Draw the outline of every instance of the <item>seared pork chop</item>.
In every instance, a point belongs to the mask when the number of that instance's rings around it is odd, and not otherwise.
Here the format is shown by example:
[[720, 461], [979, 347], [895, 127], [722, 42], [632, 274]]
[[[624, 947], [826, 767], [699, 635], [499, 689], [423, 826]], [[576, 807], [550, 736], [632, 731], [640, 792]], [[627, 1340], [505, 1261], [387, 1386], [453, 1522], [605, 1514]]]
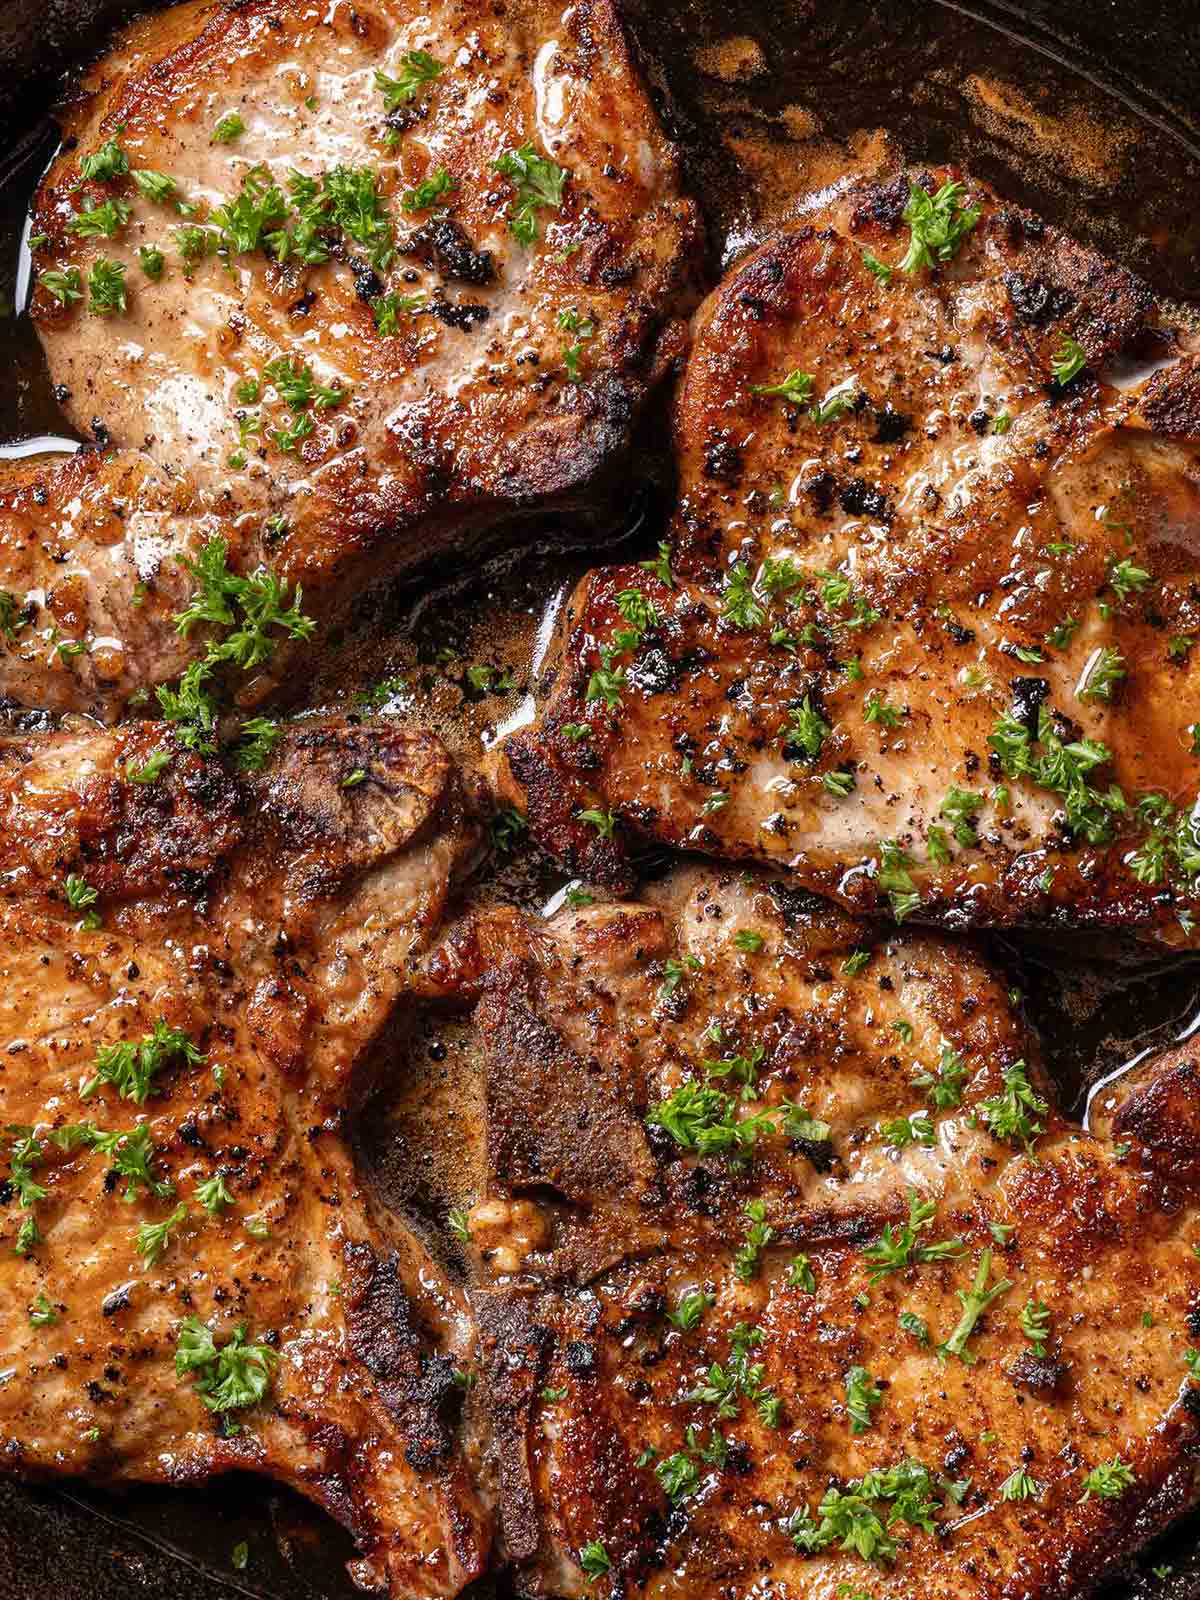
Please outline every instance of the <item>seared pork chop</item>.
[[[568, 7], [529, 0], [500, 7], [395, 0], [331, 9], [291, 0], [215, 3], [180, 5], [135, 25], [91, 73], [65, 120], [66, 143], [36, 197], [33, 226], [39, 275], [32, 309], [71, 421], [100, 444], [149, 458], [121, 470], [168, 478], [170, 491], [220, 527], [243, 572], [263, 561], [305, 589], [311, 611], [328, 621], [383, 578], [497, 527], [548, 513], [597, 511], [625, 456], [634, 419], [683, 331], [670, 312], [695, 257], [696, 211], [679, 193], [676, 163], [633, 68], [610, 0]], [[169, 629], [176, 557], [196, 554], [195, 523], [175, 523], [165, 540], [109, 530], [101, 553], [70, 513], [69, 481], [49, 476], [47, 509], [28, 548], [42, 563], [0, 578], [38, 627], [63, 609], [53, 551], [70, 534], [72, 636], [87, 647], [65, 665], [51, 658], [39, 684], [8, 657], [1, 690], [116, 710], [132, 682], [155, 683], [172, 663], [110, 625], [127, 607], [134, 572], [145, 614]]]
[[766, 242], [735, 269], [702, 307], [675, 420], [681, 484], [670, 549], [647, 571], [628, 567], [589, 575], [570, 604], [556, 679], [537, 726], [509, 743], [509, 769], [538, 834], [588, 876], [626, 883], [625, 846], [639, 835], [722, 856], [767, 859], [851, 907], [958, 925], [1031, 921], [1142, 926], [1172, 940], [1192, 936], [1200, 869], [1197, 574], [1200, 551], [1200, 363], [1141, 284], [985, 190], [942, 176], [851, 192]]
[[3, 1127], [0, 1455], [7, 1473], [186, 1483], [239, 1467], [289, 1482], [343, 1522], [360, 1544], [357, 1580], [400, 1596], [453, 1595], [486, 1564], [489, 1524], [457, 1433], [456, 1363], [472, 1346], [466, 1305], [414, 1243], [373, 1216], [342, 1138], [358, 1085], [351, 1075], [437, 923], [451, 880], [473, 859], [478, 831], [451, 764], [435, 741], [391, 725], [313, 720], [289, 731], [262, 773], [243, 778], [182, 751], [151, 781], [164, 742], [152, 724], [132, 724], [113, 737], [87, 732], [0, 740], [4, 1068], [0, 1082]]
[[476, 1295], [507, 1550], [532, 1593], [728, 1597], [757, 1593], [816, 1600], [859, 1594], [908, 1600], [1032, 1600], [1084, 1593], [1194, 1499], [1200, 1411], [1188, 1360], [1200, 1298], [1196, 1069], [1175, 1065], [1140, 1087], [1117, 1115], [1116, 1144], [1070, 1125], [1051, 1107], [1031, 1040], [1001, 982], [970, 950], [911, 932], [867, 931], [789, 883], [688, 868], [655, 889], [647, 902], [564, 911], [546, 925], [509, 914], [460, 940], [443, 969], [462, 978], [482, 950], [487, 970], [476, 1015], [488, 1063], [491, 1181], [470, 1219], [484, 1289]]

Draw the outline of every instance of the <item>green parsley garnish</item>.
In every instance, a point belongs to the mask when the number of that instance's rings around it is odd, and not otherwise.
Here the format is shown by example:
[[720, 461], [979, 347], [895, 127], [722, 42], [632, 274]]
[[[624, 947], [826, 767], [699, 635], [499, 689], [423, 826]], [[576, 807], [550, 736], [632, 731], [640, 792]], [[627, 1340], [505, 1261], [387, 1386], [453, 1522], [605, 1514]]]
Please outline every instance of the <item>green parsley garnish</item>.
[[94, 1061], [95, 1075], [84, 1084], [80, 1091], [81, 1099], [88, 1099], [103, 1085], [110, 1085], [116, 1089], [120, 1098], [133, 1100], [140, 1105], [145, 1103], [153, 1077], [176, 1058], [188, 1065], [201, 1065], [207, 1059], [182, 1030], [169, 1027], [161, 1018], [150, 1034], [144, 1035], [139, 1043], [128, 1041], [98, 1047]]
[[962, 182], [948, 181], [933, 195], [910, 181], [910, 198], [903, 215], [910, 228], [910, 243], [899, 269], [909, 274], [953, 258], [965, 237], [976, 227], [981, 215], [979, 204], [964, 208], [961, 203], [965, 190]]
[[579, 1565], [589, 1583], [611, 1571], [611, 1562], [604, 1545], [599, 1540], [591, 1540], [581, 1548], [579, 1559]]
[[369, 302], [374, 318], [376, 329], [382, 337], [396, 336], [400, 330], [398, 320], [401, 315], [410, 315], [424, 308], [426, 297], [422, 291], [404, 295], [390, 293], [374, 297]]
[[153, 752], [140, 767], [135, 767], [132, 761], [127, 762], [124, 770], [127, 781], [139, 785], [146, 785], [156, 782], [174, 757], [174, 752], [169, 750], [158, 750]]
[[1030, 1152], [1034, 1139], [1045, 1129], [1035, 1118], [1048, 1114], [1048, 1103], [1036, 1093], [1029, 1081], [1026, 1063], [1022, 1059], [1005, 1070], [1003, 1076], [1004, 1089], [1002, 1094], [983, 1101], [979, 1108], [983, 1120], [996, 1137], [1020, 1143]]
[[1046, 1356], [1046, 1342], [1049, 1336], [1050, 1320], [1049, 1308], [1039, 1300], [1030, 1297], [1019, 1314], [1018, 1323], [1022, 1334], [1032, 1345], [1035, 1355], [1040, 1358]]
[[[128, 158], [114, 136], [105, 141], [96, 151], [84, 157], [80, 164], [80, 182], [105, 182], [129, 172]], [[117, 134], [123, 131], [123, 127], [118, 127]]]
[[1022, 1469], [1017, 1467], [1000, 1486], [1000, 1498], [1004, 1501], [1017, 1501], [1036, 1497], [1040, 1489], [1039, 1483]]
[[932, 1221], [936, 1212], [935, 1201], [921, 1201], [916, 1190], [911, 1188], [908, 1192], [909, 1220], [899, 1228], [887, 1223], [879, 1239], [862, 1253], [868, 1265], [868, 1278], [873, 1283], [894, 1272], [903, 1270], [910, 1266], [931, 1263], [960, 1255], [966, 1247], [959, 1238], [931, 1243], [919, 1237]]
[[969, 1291], [956, 1291], [963, 1308], [959, 1322], [946, 1342], [938, 1346], [937, 1356], [944, 1361], [954, 1354], [967, 1365], [973, 1364], [976, 1358], [966, 1347], [980, 1316], [992, 1302], [1012, 1288], [1012, 1281], [1004, 1278], [988, 1289], [988, 1279], [990, 1275], [992, 1254], [991, 1248], [985, 1248], [982, 1253], [972, 1286]]
[[383, 95], [385, 110], [389, 113], [413, 102], [421, 86], [436, 79], [445, 68], [424, 49], [406, 52], [402, 59], [400, 77], [391, 77], [381, 71], [376, 71], [374, 77], [375, 88]]
[[961, 1102], [963, 1086], [968, 1076], [968, 1071], [962, 1057], [949, 1046], [943, 1045], [936, 1074], [923, 1069], [913, 1077], [913, 1085], [924, 1093], [936, 1109], [954, 1108]]
[[1137, 1479], [1132, 1467], [1123, 1462], [1119, 1454], [1110, 1462], [1102, 1463], [1089, 1471], [1082, 1481], [1083, 1492], [1078, 1503], [1088, 1500], [1093, 1494], [1102, 1499], [1119, 1498]]
[[178, 1336], [175, 1360], [176, 1376], [194, 1374], [196, 1391], [209, 1411], [220, 1413], [246, 1408], [261, 1402], [267, 1393], [278, 1357], [270, 1347], [247, 1343], [245, 1323], [239, 1324], [223, 1346], [217, 1346], [212, 1331], [197, 1317], [193, 1315], [183, 1319]]
[[66, 225], [68, 231], [80, 237], [99, 237], [112, 238], [124, 228], [129, 219], [132, 209], [129, 203], [118, 198], [111, 197], [98, 204], [87, 203], [84, 210], [71, 218]]
[[872, 1410], [878, 1408], [882, 1401], [882, 1392], [875, 1384], [867, 1368], [857, 1365], [850, 1368], [845, 1377], [846, 1407], [854, 1434], [859, 1434], [868, 1430], [872, 1423]]
[[685, 1332], [692, 1331], [699, 1326], [704, 1311], [715, 1303], [715, 1298], [710, 1292], [698, 1290], [689, 1292], [681, 1297], [674, 1311], [668, 1312], [667, 1320], [678, 1329]]
[[65, 306], [84, 298], [79, 269], [73, 266], [63, 270], [52, 270], [40, 272], [37, 282], [60, 303]]
[[1095, 650], [1085, 666], [1077, 692], [1080, 700], [1110, 702], [1119, 682], [1127, 676], [1127, 668], [1123, 657], [1117, 648], [1105, 646]]
[[59, 1322], [58, 1314], [44, 1292], [39, 1292], [36, 1298], [28, 1307], [28, 1319], [30, 1324], [35, 1327], [42, 1327], [51, 1326]]
[[236, 111], [226, 113], [220, 118], [213, 131], [212, 137], [213, 141], [221, 143], [231, 143], [238, 139], [245, 131], [245, 124], [240, 114]]
[[1085, 367], [1087, 363], [1086, 351], [1073, 339], [1064, 335], [1061, 347], [1052, 358], [1051, 369], [1055, 384], [1062, 387], [1071, 382]]
[[99, 315], [123, 314], [127, 308], [124, 264], [101, 257], [94, 262], [88, 275], [89, 309], [92, 313]]
[[219, 1216], [222, 1210], [232, 1206], [235, 1202], [222, 1174], [217, 1173], [197, 1185], [195, 1192], [196, 1201], [211, 1215]]
[[186, 1204], [180, 1203], [165, 1220], [158, 1224], [144, 1223], [138, 1227], [135, 1239], [135, 1250], [143, 1258], [143, 1266], [147, 1269], [157, 1264], [167, 1249], [172, 1232], [187, 1219], [189, 1212]]
[[140, 265], [145, 275], [153, 281], [160, 281], [165, 271], [165, 257], [159, 248], [148, 246], [139, 246], [138, 251]]
[[407, 214], [412, 214], [432, 208], [455, 191], [456, 184], [448, 170], [443, 166], [437, 168], [430, 176], [414, 187], [404, 192], [401, 199], [401, 210]]
[[177, 191], [177, 184], [173, 178], [152, 169], [134, 170], [131, 175], [138, 189], [144, 197], [154, 203], [162, 204], [169, 200]]
[[492, 165], [494, 170], [510, 180], [516, 190], [515, 200], [506, 208], [510, 231], [519, 242], [525, 245], [532, 244], [538, 235], [538, 209], [561, 209], [568, 172], [548, 158], [539, 155], [531, 143], [527, 142], [514, 151], [506, 152]]

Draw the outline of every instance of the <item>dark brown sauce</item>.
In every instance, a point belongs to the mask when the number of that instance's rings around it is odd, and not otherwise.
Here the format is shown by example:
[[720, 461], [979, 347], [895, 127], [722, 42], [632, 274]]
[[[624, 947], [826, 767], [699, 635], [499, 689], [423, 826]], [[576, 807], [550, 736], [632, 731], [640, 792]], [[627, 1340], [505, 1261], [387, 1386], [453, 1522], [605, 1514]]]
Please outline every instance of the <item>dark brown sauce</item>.
[[[627, 7], [665, 118], [679, 138], [689, 179], [707, 207], [712, 277], [816, 190], [902, 159], [955, 161], [1122, 260], [1173, 297], [1195, 296], [1200, 239], [1200, 142], [1181, 116], [1083, 76], [1059, 59], [1050, 34], [1015, 32], [1011, 11], [980, 4], [981, 18], [948, 3], [919, 7], [742, 0], [732, 28], [728, 0], [628, 0]], [[533, 658], [568, 587], [598, 558], [635, 559], [654, 550], [669, 500], [665, 410], [643, 429], [636, 508], [605, 549], [573, 547], [570, 527], [547, 528], [540, 546], [492, 563], [468, 582], [443, 569], [363, 610], [314, 678], [309, 705], [347, 704], [383, 680], [405, 680], [388, 704], [437, 731], [459, 759], [471, 765], [527, 702]], [[1091, 1090], [1127, 1064], [1190, 1034], [1200, 1021], [1200, 963], [1113, 944], [1101, 948], [1009, 935], [985, 942], [1021, 993], [1065, 1103], [1082, 1116]], [[479, 1078], [462, 1021], [431, 1008], [405, 1036], [390, 1033], [378, 1043], [375, 1065], [387, 1086], [360, 1124], [361, 1156], [380, 1193], [453, 1266], [441, 1220], [478, 1184]], [[349, 1541], [293, 1496], [253, 1480], [184, 1493], [140, 1490], [122, 1498], [82, 1488], [65, 1497], [157, 1547], [248, 1595], [333, 1597], [354, 1593], [341, 1569]], [[0, 445], [69, 433], [58, 411], [29, 319], [8, 314], [0, 322], [0, 348], [8, 381], [0, 389]], [[0, 169], [0, 305], [11, 311], [18, 289], [26, 201], [54, 147], [54, 131], [43, 124]], [[1194, 1518], [1139, 1563], [1140, 1573], [1112, 1593], [1177, 1600], [1200, 1594]], [[562, 873], [533, 847], [522, 846], [490, 866], [468, 895], [540, 908], [562, 887]], [[90, 1524], [64, 1515], [62, 1502], [6, 1486], [0, 1494], [0, 1524], [52, 1522], [57, 1549], [90, 1544]], [[165, 1567], [153, 1591], [198, 1597], [214, 1589], [192, 1574], [168, 1581]], [[511, 676], [512, 687], [499, 694], [469, 683], [465, 669], [482, 665]], [[244, 1538], [253, 1554], [246, 1573], [231, 1573], [229, 1553]], [[1175, 1568], [1167, 1583], [1149, 1572], [1160, 1562]]]

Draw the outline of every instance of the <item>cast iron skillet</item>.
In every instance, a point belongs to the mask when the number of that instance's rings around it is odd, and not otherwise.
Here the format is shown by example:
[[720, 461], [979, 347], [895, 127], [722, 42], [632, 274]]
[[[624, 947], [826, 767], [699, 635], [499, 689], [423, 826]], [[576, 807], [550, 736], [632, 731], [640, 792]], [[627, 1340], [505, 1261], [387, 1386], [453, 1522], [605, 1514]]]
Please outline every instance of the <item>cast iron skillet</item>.
[[[1168, 297], [1200, 300], [1200, 0], [754, 0], [623, 0], [662, 114], [681, 144], [692, 189], [705, 203], [710, 233], [710, 279], [810, 192], [854, 165], [893, 159], [954, 161], [1137, 270]], [[278, 1600], [340, 1600], [354, 1593], [342, 1570], [350, 1541], [291, 1495], [253, 1479], [228, 1480], [201, 1491], [34, 1490], [0, 1481], [0, 1600], [217, 1600], [238, 1592]], [[1082, 1110], [1094, 1085], [1133, 1059], [1200, 1028], [1200, 968], [1194, 960], [1139, 960], [1118, 946], [1081, 953], [1043, 940], [994, 940], [991, 951], [1021, 988], [1067, 1102]], [[137, 8], [127, 0], [0, 0], [0, 302], [17, 296], [18, 244], [27, 198], [55, 142], [47, 112], [61, 81]], [[576, 552], [492, 570], [468, 587], [449, 588], [444, 573], [398, 595], [373, 626], [382, 639], [356, 659], [365, 682], [392, 648], [417, 661], [450, 636], [465, 655], [484, 646], [526, 662], [538, 613], [589, 560]], [[0, 321], [0, 444], [63, 431], [27, 319]], [[448, 1200], [405, 1156], [403, 1132], [429, 1117], [413, 1055], [409, 1103], [372, 1122], [386, 1131], [361, 1157], [415, 1227], [427, 1226]], [[1199, 1600], [1200, 1514], [1144, 1555], [1103, 1600]], [[634, 524], [613, 537], [652, 548], [665, 500], [661, 415], [642, 444], [649, 493]], [[554, 884], [552, 869], [535, 860], [502, 881], [499, 892], [535, 900]], [[442, 1057], [427, 1046], [444, 1025], [433, 1017], [417, 1036], [419, 1055]], [[478, 724], [443, 728], [453, 746], [478, 739]], [[501, 636], [482, 637], [477, 618], [505, 616]], [[246, 1569], [234, 1570], [232, 1550], [244, 1540], [251, 1553]], [[316, 685], [317, 697], [336, 687], [336, 676]]]

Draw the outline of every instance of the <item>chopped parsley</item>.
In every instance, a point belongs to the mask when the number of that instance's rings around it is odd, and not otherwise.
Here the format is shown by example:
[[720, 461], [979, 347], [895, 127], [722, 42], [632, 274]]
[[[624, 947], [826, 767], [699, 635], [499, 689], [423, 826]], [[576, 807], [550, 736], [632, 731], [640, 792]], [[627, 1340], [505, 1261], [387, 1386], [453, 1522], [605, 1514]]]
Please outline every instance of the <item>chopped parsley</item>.
[[493, 170], [510, 180], [516, 191], [515, 199], [505, 208], [510, 230], [520, 244], [531, 245], [538, 236], [538, 211], [542, 209], [560, 210], [563, 202], [563, 189], [569, 173], [548, 158], [538, 154], [531, 143], [527, 142], [516, 150], [504, 153], [493, 165]]
[[908, 1190], [909, 1220], [899, 1228], [887, 1223], [879, 1239], [862, 1252], [864, 1259], [868, 1264], [867, 1275], [872, 1284], [892, 1273], [916, 1265], [932, 1263], [960, 1255], [966, 1247], [959, 1238], [932, 1243], [927, 1242], [920, 1236], [933, 1220], [936, 1212], [935, 1201], [921, 1201], [916, 1190]]
[[789, 1263], [786, 1276], [788, 1286], [802, 1289], [809, 1293], [815, 1293], [817, 1285], [809, 1257], [803, 1253], [798, 1253]]
[[414, 50], [406, 53], [402, 58], [400, 76], [392, 77], [376, 69], [374, 76], [375, 88], [383, 95], [385, 110], [389, 113], [409, 104], [415, 99], [420, 88], [438, 77], [445, 68], [425, 50]]
[[96, 315], [123, 314], [127, 308], [124, 264], [100, 257], [93, 263], [88, 276], [89, 310]]
[[983, 796], [952, 786], [942, 802], [939, 814], [951, 824], [955, 838], [960, 845], [967, 847], [978, 843], [972, 817], [984, 805]]
[[1004, 1092], [981, 1102], [979, 1110], [984, 1121], [995, 1137], [1022, 1144], [1029, 1153], [1036, 1137], [1044, 1131], [1044, 1126], [1035, 1119], [1050, 1112], [1048, 1103], [1036, 1093], [1029, 1080], [1026, 1063], [1022, 1059], [1005, 1070], [1003, 1076]]
[[153, 281], [159, 281], [164, 274], [166, 265], [165, 256], [157, 247], [149, 246], [139, 246], [138, 251], [140, 265], [145, 275]]
[[880, 1406], [883, 1396], [866, 1368], [857, 1365], [850, 1368], [845, 1379], [846, 1407], [854, 1434], [859, 1434], [868, 1430], [872, 1424], [872, 1411]]
[[825, 740], [833, 730], [812, 704], [810, 696], [806, 695], [800, 705], [791, 707], [788, 712], [789, 722], [782, 731], [785, 747], [785, 754], [792, 749], [798, 749], [803, 756], [811, 760], [818, 758]]
[[[80, 182], [105, 182], [129, 172], [129, 163], [127, 155], [118, 143], [117, 136], [112, 136], [92, 153], [84, 157], [79, 168]], [[118, 127], [117, 135], [124, 129]]]
[[222, 1174], [218, 1173], [197, 1185], [195, 1192], [196, 1201], [212, 1216], [219, 1216], [223, 1210], [229, 1208], [235, 1203]]
[[441, 165], [419, 184], [403, 193], [401, 200], [401, 210], [408, 215], [430, 209], [454, 193], [456, 184], [448, 169]]
[[589, 808], [578, 813], [579, 820], [593, 826], [602, 838], [610, 839], [614, 837], [616, 820], [614, 813], [610, 810], [605, 811], [595, 808]]
[[65, 306], [84, 298], [79, 269], [73, 266], [63, 270], [51, 270], [41, 272], [38, 277], [38, 283], [61, 304]]
[[1036, 784], [1061, 795], [1068, 825], [1091, 845], [1109, 844], [1113, 836], [1113, 816], [1129, 810], [1124, 796], [1114, 784], [1106, 792], [1095, 788], [1089, 780], [1093, 772], [1111, 762], [1111, 751], [1100, 741], [1089, 739], [1066, 742], [1058, 735], [1053, 715], [1044, 704], [1039, 708], [1036, 738], [1031, 736], [1028, 727], [1017, 717], [1006, 713], [997, 720], [987, 741], [996, 754], [1004, 776], [1010, 779], [1026, 775]]
[[1120, 681], [1127, 676], [1127, 667], [1123, 655], [1115, 647], [1105, 646], [1094, 651], [1086, 664], [1077, 690], [1080, 700], [1110, 702]]
[[654, 575], [668, 588], [673, 589], [675, 586], [670, 564], [670, 543], [662, 540], [658, 546], [658, 555], [654, 558], [639, 562], [640, 567]]
[[153, 203], [164, 204], [176, 193], [177, 185], [173, 178], [152, 169], [142, 169], [131, 172], [132, 178], [141, 194]]
[[962, 201], [965, 189], [961, 182], [947, 181], [931, 196], [925, 189], [910, 181], [909, 188], [910, 198], [902, 216], [910, 229], [910, 245], [898, 268], [908, 274], [953, 259], [966, 236], [976, 227], [981, 215], [981, 208], [978, 204], [963, 208]]
[[176, 1376], [195, 1375], [195, 1388], [206, 1407], [215, 1413], [225, 1413], [259, 1404], [266, 1396], [278, 1357], [268, 1346], [247, 1343], [245, 1323], [239, 1324], [224, 1345], [218, 1347], [211, 1331], [198, 1317], [192, 1315], [183, 1319], [178, 1336], [175, 1359]]
[[86, 203], [84, 210], [72, 217], [66, 225], [68, 231], [80, 237], [99, 237], [112, 238], [124, 228], [129, 219], [132, 209], [129, 203], [118, 198], [111, 197], [98, 204]]
[[593, 1539], [582, 1547], [579, 1557], [579, 1566], [590, 1584], [611, 1570], [611, 1561], [603, 1543]]
[[913, 1077], [913, 1085], [922, 1091], [936, 1109], [947, 1109], [955, 1107], [961, 1103], [963, 1087], [969, 1074], [963, 1058], [948, 1045], [943, 1045], [936, 1074], [923, 1069]]
[[140, 1105], [145, 1103], [153, 1077], [178, 1058], [188, 1065], [201, 1065], [207, 1059], [182, 1030], [169, 1027], [161, 1018], [150, 1034], [144, 1035], [140, 1042], [125, 1041], [97, 1047], [94, 1065], [95, 1073], [81, 1088], [80, 1097], [87, 1100], [105, 1084], [115, 1088], [120, 1098], [132, 1100]]
[[1030, 1297], [1019, 1314], [1018, 1324], [1023, 1335], [1031, 1344], [1035, 1355], [1042, 1359], [1046, 1354], [1046, 1342], [1049, 1336], [1050, 1324], [1050, 1315], [1049, 1308], [1039, 1300]]
[[715, 1303], [715, 1297], [707, 1291], [696, 1290], [688, 1292], [680, 1298], [674, 1311], [668, 1312], [667, 1320], [681, 1331], [688, 1332], [698, 1328], [704, 1312]]
[[885, 1142], [896, 1149], [903, 1149], [914, 1143], [928, 1148], [934, 1144], [935, 1136], [933, 1127], [928, 1118], [928, 1113], [921, 1111], [909, 1117], [901, 1117], [880, 1124], [880, 1133]]
[[289, 606], [287, 585], [265, 567], [244, 578], [228, 570], [226, 541], [218, 536], [207, 541], [194, 561], [184, 556], [180, 561], [198, 585], [186, 608], [174, 617], [176, 629], [185, 638], [196, 624], [206, 623], [232, 630], [222, 640], [210, 643], [205, 664], [228, 661], [247, 671], [270, 659], [276, 646], [269, 630], [279, 628], [291, 638], [305, 640], [312, 636], [317, 624], [301, 612], [302, 592], [298, 586]]
[[36, 1298], [29, 1306], [27, 1312], [30, 1325], [36, 1327], [54, 1326], [59, 1320], [58, 1314], [44, 1292], [39, 1292]]
[[876, 875], [878, 886], [888, 894], [893, 914], [899, 923], [921, 904], [921, 897], [908, 869], [913, 863], [912, 858], [895, 841], [882, 841], [880, 845], [880, 860]]
[[399, 316], [412, 314], [423, 308], [427, 297], [422, 291], [404, 295], [389, 293], [374, 297], [369, 302], [373, 315], [377, 332], [383, 337], [393, 337], [399, 333]]
[[967, 1343], [973, 1332], [979, 1318], [991, 1303], [1012, 1288], [1012, 1281], [1004, 1278], [990, 1288], [988, 1284], [991, 1268], [992, 1253], [990, 1248], [984, 1248], [972, 1285], [969, 1291], [956, 1291], [963, 1308], [959, 1321], [949, 1338], [936, 1349], [939, 1360], [946, 1361], [952, 1354], [969, 1366], [977, 1359], [967, 1348]]
[[778, 397], [793, 405], [800, 406], [807, 404], [812, 398], [814, 383], [813, 376], [796, 369], [789, 372], [783, 379], [771, 384], [751, 386], [751, 393], [766, 397]]
[[743, 1208], [749, 1224], [745, 1241], [734, 1254], [733, 1267], [735, 1275], [741, 1282], [749, 1282], [757, 1275], [762, 1251], [774, 1238], [775, 1230], [765, 1222], [765, 1206], [762, 1200], [749, 1200]]
[[864, 267], [885, 284], [889, 284], [893, 276], [894, 270], [891, 266], [881, 260], [868, 249], [864, 248], [861, 253], [861, 257]]
[[213, 131], [212, 138], [214, 142], [229, 143], [236, 141], [245, 131], [245, 124], [240, 114], [235, 110], [222, 116], [217, 123]]
[[739, 951], [752, 954], [759, 953], [763, 948], [765, 941], [764, 936], [754, 930], [746, 929], [739, 929], [734, 936], [734, 944]]
[[1083, 371], [1087, 363], [1087, 355], [1078, 342], [1068, 336], [1064, 336], [1060, 348], [1052, 357], [1051, 367], [1054, 383], [1063, 388]]
[[159, 1262], [167, 1249], [173, 1232], [187, 1219], [189, 1212], [186, 1204], [180, 1203], [161, 1223], [144, 1223], [138, 1227], [135, 1239], [135, 1250], [142, 1258], [144, 1268], [150, 1268]]
[[1018, 1501], [1036, 1497], [1040, 1491], [1040, 1486], [1036, 1480], [1022, 1469], [1017, 1467], [1002, 1483], [999, 1490], [1001, 1501]]
[[1119, 1498], [1137, 1479], [1132, 1468], [1124, 1462], [1118, 1454], [1111, 1462], [1101, 1463], [1086, 1474], [1082, 1483], [1083, 1492], [1078, 1503], [1083, 1503], [1093, 1495], [1103, 1499]]
[[915, 1313], [909, 1311], [905, 1311], [899, 1314], [898, 1322], [901, 1329], [914, 1337], [920, 1346], [927, 1346], [930, 1341], [929, 1329], [925, 1321]]

